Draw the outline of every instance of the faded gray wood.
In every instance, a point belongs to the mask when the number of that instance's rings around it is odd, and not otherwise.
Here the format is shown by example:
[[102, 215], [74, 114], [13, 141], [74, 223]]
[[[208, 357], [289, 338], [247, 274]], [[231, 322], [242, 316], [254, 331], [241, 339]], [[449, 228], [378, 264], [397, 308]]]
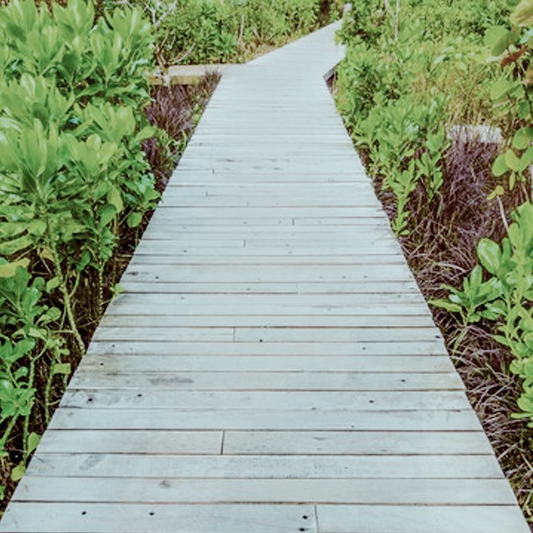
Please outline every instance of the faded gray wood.
[[[479, 422], [468, 407], [449, 411], [439, 410], [412, 411], [369, 411], [294, 409], [289, 407], [285, 410], [263, 409], [203, 409], [177, 407], [173, 409], [115, 409], [111, 407], [98, 409], [62, 407], [58, 412], [45, 436], [46, 440], [40, 449], [49, 452], [69, 452], [72, 441], [68, 430], [82, 431], [96, 430], [85, 435], [90, 439], [82, 444], [89, 447], [78, 451], [89, 451], [93, 440], [99, 441], [102, 431], [124, 430], [125, 436], [132, 430], [157, 431], [156, 436], [161, 436], [164, 431], [244, 430], [257, 431], [323, 430], [334, 431], [346, 431], [352, 439], [358, 436], [360, 431], [382, 432], [387, 431], [400, 431], [407, 427], [414, 431], [427, 432], [442, 431], [441, 438], [447, 438], [447, 432], [478, 431], [478, 439], [483, 441]], [[119, 443], [112, 453], [122, 453]], [[51, 438], [57, 447], [50, 448]], [[166, 448], [166, 452], [175, 450]]]
[[489, 479], [462, 480], [422, 479], [413, 480], [407, 479], [312, 479], [252, 479], [247, 483], [232, 479], [174, 479], [167, 475], [162, 480], [157, 478], [99, 478], [75, 477], [63, 478], [56, 476], [48, 478], [39, 476], [23, 479], [20, 484], [19, 501], [77, 502], [100, 503], [103, 498], [119, 503], [133, 503], [137, 502], [177, 504], [188, 503], [296, 503], [308, 501], [319, 503], [343, 503], [366, 504], [370, 503], [414, 505], [434, 504], [439, 505], [510, 505], [514, 503], [514, 496], [508, 489], [507, 480]]
[[[192, 355], [176, 353], [176, 348], [172, 346], [161, 355], [161, 351], [150, 353], [151, 345], [138, 348], [137, 352], [127, 350], [120, 346], [110, 345], [110, 349], [103, 349], [102, 343], [94, 343], [92, 356], [87, 358], [87, 362], [78, 370], [78, 374], [106, 371], [116, 374], [126, 369], [143, 375], [149, 372], [200, 372], [204, 371], [240, 373], [261, 372], [328, 372], [331, 378], [336, 373], [359, 372], [379, 375], [384, 372], [405, 372], [431, 374], [436, 373], [449, 373], [455, 371], [450, 359], [444, 356], [428, 355], [378, 355], [361, 356], [351, 355], [343, 356], [309, 355], [245, 355], [240, 356], [216, 355]], [[106, 353], [98, 353], [97, 348]]]
[[290, 404], [292, 409], [368, 411], [397, 410], [450, 410], [467, 408], [468, 404], [462, 392], [454, 391], [321, 391], [303, 391], [299, 390], [283, 391], [210, 391], [148, 390], [109, 389], [88, 391], [69, 388], [62, 400], [62, 407], [78, 408], [89, 407], [94, 410], [111, 406], [115, 409], [126, 409], [134, 407], [138, 409], [171, 409], [176, 406], [187, 409], [253, 409], [286, 410]]
[[319, 531], [326, 533], [353, 533], [353, 531], [368, 531], [374, 533], [500, 533], [522, 532], [528, 533], [523, 518], [514, 506], [420, 506], [374, 505], [370, 506], [364, 505], [319, 505], [317, 508]]
[[356, 533], [526, 533], [529, 529], [464, 391], [426, 304], [407, 265], [322, 78], [342, 58], [342, 50], [333, 44], [334, 25], [250, 63], [228, 68], [180, 162], [120, 285], [127, 291], [111, 303], [0, 525], [0, 532], [81, 533]]
[[480, 479], [489, 478], [502, 479], [502, 473], [489, 455], [463, 455], [383, 456], [345, 456], [341, 463], [336, 456], [285, 456], [249, 456], [153, 455], [142, 454], [127, 456], [123, 455], [82, 453], [70, 454], [59, 453], [47, 455], [46, 461], [33, 461], [31, 475], [49, 477], [59, 468], [75, 477], [79, 471], [88, 477], [170, 477], [174, 478], [273, 479], [295, 478], [318, 479], [327, 476], [331, 479], [388, 479], [410, 475], [409, 479]]
[[109, 315], [106, 320], [105, 327], [121, 327], [132, 328], [147, 327], [160, 328], [199, 327], [203, 326], [216, 327], [309, 327], [328, 328], [381, 328], [385, 327], [396, 328], [431, 327], [431, 318], [426, 315], [418, 315], [406, 316], [402, 315], [368, 316], [363, 314], [351, 316], [339, 315], [320, 316], [314, 315], [279, 316], [273, 315], [226, 315], [222, 314], [206, 315], [182, 315], [163, 312], [159, 315], [127, 315], [123, 309], [124, 315]]
[[463, 390], [463, 385], [456, 373], [433, 373], [429, 374], [417, 373], [386, 373], [374, 374], [350, 372], [327, 373], [319, 372], [194, 372], [156, 372], [150, 371], [145, 373], [101, 371], [91, 369], [79, 371], [70, 383], [70, 389], [107, 389], [116, 388], [119, 382], [121, 390], [128, 389], [145, 390], [152, 389], [193, 390], [230, 390], [234, 391], [255, 390], [343, 391], [394, 391], [417, 390], [421, 391], [452, 390]]
[[52, 505], [48, 502], [15, 502], [11, 504], [1, 524], [5, 531], [20, 531], [20, 516], [25, 516], [24, 529], [25, 533], [168, 533], [250, 533], [250, 523], [254, 533], [278, 533], [288, 531], [304, 531], [316, 533], [315, 507], [311, 505], [222, 504], [217, 506], [196, 504], [192, 505], [172, 505], [137, 502], [133, 504], [113, 503], [78, 503], [56, 502]]

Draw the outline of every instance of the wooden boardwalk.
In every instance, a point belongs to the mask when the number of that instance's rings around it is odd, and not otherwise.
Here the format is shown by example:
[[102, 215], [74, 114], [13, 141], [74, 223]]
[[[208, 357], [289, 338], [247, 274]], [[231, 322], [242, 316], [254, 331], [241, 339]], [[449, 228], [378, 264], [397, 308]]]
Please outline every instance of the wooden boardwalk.
[[530, 532], [466, 396], [426, 305], [409, 270], [329, 95], [322, 76], [338, 62], [341, 52], [333, 44], [334, 25], [249, 64], [227, 70], [121, 283], [128, 291], [111, 305], [0, 525], [0, 532], [77, 533], [523, 533]]

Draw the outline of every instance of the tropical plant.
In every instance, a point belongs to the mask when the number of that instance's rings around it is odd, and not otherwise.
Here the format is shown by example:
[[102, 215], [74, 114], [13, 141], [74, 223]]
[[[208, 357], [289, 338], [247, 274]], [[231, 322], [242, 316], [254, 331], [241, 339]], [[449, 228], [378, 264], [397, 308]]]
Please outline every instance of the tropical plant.
[[[122, 233], [138, 226], [146, 212], [153, 208], [159, 196], [141, 145], [156, 132], [141, 112], [148, 97], [145, 69], [152, 63], [153, 40], [150, 27], [139, 9], [116, 10], [96, 20], [92, 2], [70, 0], [67, 7], [55, 4], [51, 9], [38, 8], [32, 0], [14, 0], [0, 8], [0, 279], [0, 455], [3, 467], [1, 484], [21, 478], [28, 457], [38, 441], [38, 429], [49, 420], [55, 396], [53, 390], [59, 379], [64, 386], [74, 364], [86, 349], [80, 318], [85, 311], [77, 300], [80, 288], [96, 279], [96, 318], [103, 312], [105, 272]], [[14, 463], [15, 449], [24, 452]]]

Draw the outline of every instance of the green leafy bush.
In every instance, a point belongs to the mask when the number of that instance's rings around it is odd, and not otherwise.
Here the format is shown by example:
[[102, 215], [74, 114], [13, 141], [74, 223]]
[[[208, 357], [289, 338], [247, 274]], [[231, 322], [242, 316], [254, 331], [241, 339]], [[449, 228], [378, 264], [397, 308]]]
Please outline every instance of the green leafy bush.
[[277, 46], [284, 43], [291, 38], [311, 31], [328, 22], [335, 20], [339, 16], [342, 6], [339, 0], [177, 0], [166, 2], [161, 0], [134, 0], [151, 18], [157, 33], [156, 55], [160, 66], [166, 66], [178, 63], [208, 63], [241, 62], [250, 58], [255, 52], [268, 46]]
[[[141, 147], [143, 143], [156, 132], [141, 112], [149, 97], [145, 70], [152, 65], [153, 41], [151, 27], [139, 9], [116, 10], [96, 20], [92, 3], [81, 0], [70, 0], [67, 7], [55, 4], [52, 11], [37, 8], [33, 0], [14, 0], [0, 8], [0, 225], [0, 317], [1, 326], [0, 363], [0, 454], [3, 466], [1, 485], [18, 480], [38, 439], [36, 431], [49, 419], [53, 401], [52, 384], [68, 378], [72, 365], [86, 349], [79, 320], [85, 311], [76, 300], [80, 287], [96, 282], [95, 316], [83, 318], [93, 322], [102, 312], [104, 303], [105, 273], [121, 235], [140, 224], [145, 212], [153, 208], [158, 197], [154, 179]], [[10, 463], [14, 449], [24, 450], [20, 463]]]
[[[451, 144], [446, 131], [454, 124], [476, 123], [493, 120], [492, 108], [487, 103], [491, 80], [497, 71], [495, 65], [487, 66], [486, 53], [481, 36], [472, 30], [472, 25], [479, 22], [479, 13], [483, 11], [487, 24], [501, 15], [494, 2], [486, 2], [483, 9], [473, 2], [437, 5], [433, 2], [380, 2], [368, 0], [356, 4], [344, 23], [341, 37], [348, 45], [347, 57], [338, 70], [337, 103], [356, 145], [360, 147], [377, 186], [391, 190], [396, 200], [393, 228], [398, 235], [406, 235], [426, 215], [437, 208], [434, 201], [444, 180], [444, 163], [446, 151]], [[411, 199], [421, 191], [425, 191], [425, 202]], [[458, 24], [454, 16], [460, 12], [463, 23]], [[489, 5], [493, 11], [487, 13]]]
[[[509, 369], [521, 378], [522, 392], [517, 404], [521, 411], [517, 417], [529, 419], [529, 426], [533, 428], [533, 309], [531, 303], [533, 299], [533, 205], [527, 201], [513, 215], [513, 222], [509, 225], [502, 210], [503, 223], [507, 235], [500, 244], [486, 237], [478, 242], [477, 253], [480, 263], [463, 282], [463, 290], [447, 287], [450, 292], [448, 298], [434, 301], [434, 305], [442, 307], [461, 315], [464, 326], [484, 319], [494, 322], [496, 332], [494, 338], [509, 349], [514, 358]], [[529, 66], [533, 41], [530, 31], [521, 32], [520, 27], [533, 28], [533, 1], [523, 0], [513, 12], [510, 18], [513, 27], [500, 26], [490, 29], [485, 38], [485, 43], [490, 46], [493, 54], [503, 56], [502, 65], [514, 64], [514, 69], [501, 77], [491, 88], [491, 95], [498, 106], [504, 109], [511, 126], [515, 127], [512, 139], [493, 163], [492, 169], [495, 177], [508, 180], [497, 185], [491, 196], [502, 205], [499, 197], [505, 193], [505, 186], [512, 190], [518, 181], [525, 190], [531, 188], [529, 168], [533, 162], [533, 130], [531, 126], [533, 111], [530, 104], [532, 93], [530, 82], [533, 77], [533, 68]], [[526, 191], [526, 198], [531, 195]]]
[[499, 244], [485, 237], [478, 243], [477, 253], [480, 264], [476, 266], [468, 277], [464, 278], [462, 290], [447, 287], [450, 292], [448, 299], [434, 300], [433, 304], [461, 315], [465, 327], [473, 323], [477, 323], [483, 319], [495, 322], [496, 332], [495, 339], [509, 348], [514, 358], [510, 365], [510, 370], [522, 379], [522, 393], [518, 401], [518, 406], [521, 410], [517, 417], [529, 419], [529, 425], [533, 428], [533, 317], [531, 304], [533, 300], [533, 204], [525, 203], [514, 214], [513, 221], [508, 227], [508, 236]]

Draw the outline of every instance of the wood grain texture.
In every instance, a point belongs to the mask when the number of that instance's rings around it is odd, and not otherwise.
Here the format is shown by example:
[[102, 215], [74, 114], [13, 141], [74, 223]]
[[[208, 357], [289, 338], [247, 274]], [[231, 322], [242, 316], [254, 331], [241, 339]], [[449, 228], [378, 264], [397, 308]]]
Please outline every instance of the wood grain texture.
[[126, 291], [110, 305], [0, 524], [0, 533], [522, 533], [529, 530], [444, 346], [443, 342], [344, 127], [322, 77], [342, 58], [343, 50], [334, 44], [335, 24], [250, 63], [227, 68], [120, 284]]
[[[423, 432], [441, 431], [440, 438], [448, 439], [447, 432], [482, 431], [477, 417], [469, 410], [428, 410], [424, 411], [402, 410], [380, 412], [360, 410], [335, 410], [293, 409], [289, 407], [285, 410], [267, 409], [203, 409], [194, 408], [154, 409], [115, 409], [111, 407], [99, 409], [63, 408], [59, 410], [44, 437], [62, 445], [61, 451], [68, 452], [72, 437], [68, 431], [89, 431], [88, 436], [94, 441], [106, 435], [100, 431], [122, 431], [117, 436], [127, 437], [129, 431], [146, 431], [145, 437], [153, 442], [152, 432], [183, 432], [187, 440], [187, 432], [221, 430], [248, 430], [252, 433], [259, 431], [257, 438], [268, 437], [266, 431], [328, 431], [349, 432], [344, 438], [337, 432], [332, 437], [355, 439], [359, 437], [359, 432], [393, 432], [405, 430]], [[483, 441], [482, 436], [479, 432], [474, 438]], [[194, 433], [195, 437], [202, 438], [201, 434]], [[118, 444], [115, 453], [121, 453]], [[164, 439], [164, 435], [157, 433], [160, 438]]]

